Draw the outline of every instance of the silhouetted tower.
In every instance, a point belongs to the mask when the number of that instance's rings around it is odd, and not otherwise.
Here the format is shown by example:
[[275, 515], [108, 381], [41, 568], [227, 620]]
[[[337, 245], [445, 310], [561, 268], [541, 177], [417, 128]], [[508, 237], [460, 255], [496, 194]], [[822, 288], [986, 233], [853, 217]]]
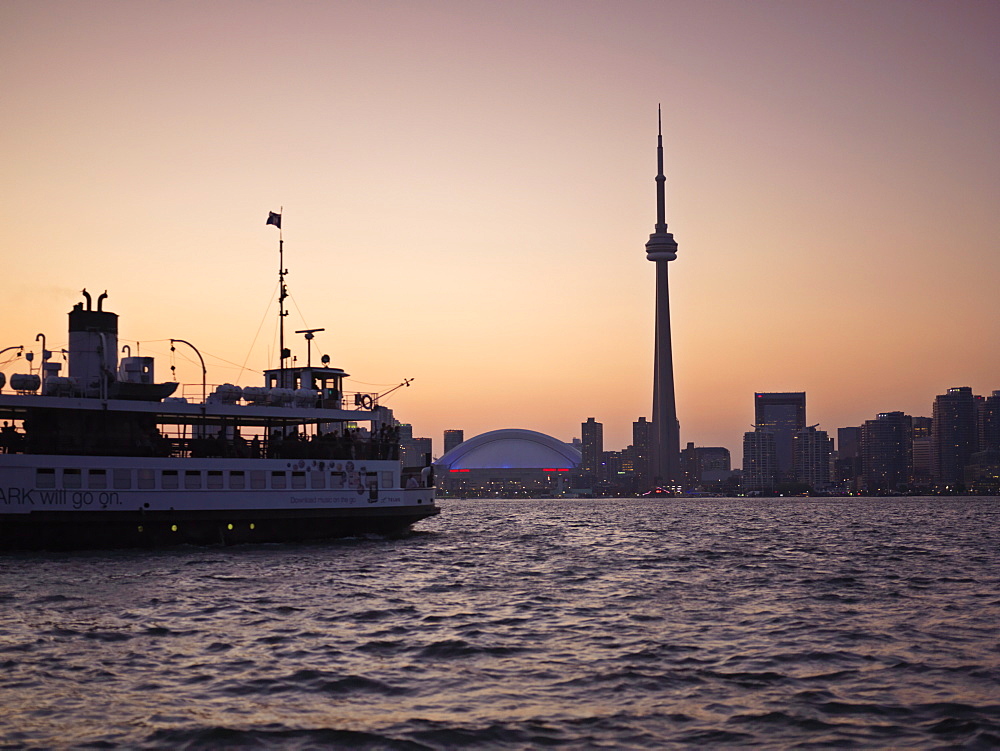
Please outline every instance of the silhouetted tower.
[[658, 130], [656, 191], [657, 195], [657, 222], [646, 246], [647, 259], [656, 264], [656, 292], [653, 401], [652, 418], [654, 433], [651, 449], [651, 464], [654, 483], [675, 484], [681, 480], [680, 463], [680, 440], [676, 409], [672, 357], [668, 276], [668, 262], [676, 259], [677, 245], [672, 234], [668, 232], [665, 217], [665, 178], [663, 170], [662, 123], [658, 110]]
[[584, 473], [595, 477], [599, 476], [602, 462], [603, 444], [603, 425], [591, 417], [581, 425], [582, 431], [582, 460], [580, 468]]

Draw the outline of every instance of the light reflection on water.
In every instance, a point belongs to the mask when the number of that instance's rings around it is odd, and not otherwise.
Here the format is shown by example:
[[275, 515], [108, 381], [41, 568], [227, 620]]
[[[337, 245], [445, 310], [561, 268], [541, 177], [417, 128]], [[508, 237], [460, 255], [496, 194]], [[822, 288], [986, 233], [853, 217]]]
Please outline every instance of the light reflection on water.
[[0, 556], [0, 736], [16, 747], [77, 746], [88, 742], [120, 747], [319, 746], [420, 747], [565, 745], [622, 747], [732, 745], [784, 747], [800, 743], [841, 746], [1000, 745], [1000, 652], [996, 648], [1000, 615], [1000, 504], [997, 499], [629, 500], [444, 502], [443, 515], [423, 522], [409, 539], [160, 551]]

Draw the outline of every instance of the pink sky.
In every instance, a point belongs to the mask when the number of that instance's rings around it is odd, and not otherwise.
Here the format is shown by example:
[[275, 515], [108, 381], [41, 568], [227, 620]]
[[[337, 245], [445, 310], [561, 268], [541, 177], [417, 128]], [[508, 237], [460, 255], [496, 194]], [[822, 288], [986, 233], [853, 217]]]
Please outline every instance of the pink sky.
[[[288, 328], [326, 327], [314, 342], [364, 390], [416, 379], [386, 402], [440, 449], [442, 430], [522, 427], [570, 440], [590, 415], [604, 423], [607, 449], [630, 443], [631, 421], [650, 414], [654, 279], [643, 246], [654, 225], [656, 105], [663, 102], [668, 221], [681, 249], [671, 269], [677, 396], [682, 442], [728, 446], [738, 463], [755, 391], [807, 391], [808, 421], [832, 432], [893, 409], [929, 416], [934, 395], [963, 384], [982, 394], [1000, 388], [1000, 44], [1000, 3], [963, 1], [711, 2], [474, 2], [63, 2], [7, 0], [0, 9], [0, 69], [4, 70], [0, 237], [4, 251], [3, 346], [31, 343], [43, 331], [52, 349], [66, 345], [66, 314], [83, 289], [110, 292], [107, 307], [121, 315], [121, 340], [158, 357], [158, 376], [170, 379], [167, 337], [190, 339], [209, 357], [209, 382], [258, 383], [253, 371], [274, 364], [277, 232], [263, 220], [284, 205], [286, 254], [293, 305]], [[200, 369], [177, 353], [179, 380], [200, 382]]]

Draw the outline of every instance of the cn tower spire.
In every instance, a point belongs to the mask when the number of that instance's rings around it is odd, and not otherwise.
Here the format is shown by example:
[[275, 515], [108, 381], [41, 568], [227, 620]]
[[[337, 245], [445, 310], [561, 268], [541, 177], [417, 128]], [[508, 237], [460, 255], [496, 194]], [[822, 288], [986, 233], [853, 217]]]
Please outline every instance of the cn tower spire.
[[676, 486], [681, 480], [679, 427], [677, 419], [674, 386], [669, 302], [668, 263], [677, 258], [677, 244], [667, 228], [665, 213], [665, 178], [663, 169], [662, 114], [658, 106], [657, 168], [656, 183], [657, 217], [653, 232], [646, 244], [647, 259], [656, 264], [656, 298], [654, 343], [653, 422], [654, 437], [651, 454], [651, 474], [654, 486]]
[[658, 106], [657, 166], [656, 185], [657, 211], [657, 218], [653, 233], [646, 245], [647, 259], [653, 261], [671, 261], [676, 259], [677, 245], [673, 238], [672, 234], [667, 231], [667, 225], [665, 217], [665, 184], [666, 180], [663, 167], [662, 126], [662, 114]]

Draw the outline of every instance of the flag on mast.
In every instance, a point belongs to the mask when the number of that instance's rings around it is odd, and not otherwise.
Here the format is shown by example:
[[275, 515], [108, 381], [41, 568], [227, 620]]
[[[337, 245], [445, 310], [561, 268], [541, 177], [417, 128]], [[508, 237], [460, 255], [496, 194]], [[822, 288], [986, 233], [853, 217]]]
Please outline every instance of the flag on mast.
[[270, 212], [267, 220], [266, 225], [274, 225], [281, 230], [281, 213]]

